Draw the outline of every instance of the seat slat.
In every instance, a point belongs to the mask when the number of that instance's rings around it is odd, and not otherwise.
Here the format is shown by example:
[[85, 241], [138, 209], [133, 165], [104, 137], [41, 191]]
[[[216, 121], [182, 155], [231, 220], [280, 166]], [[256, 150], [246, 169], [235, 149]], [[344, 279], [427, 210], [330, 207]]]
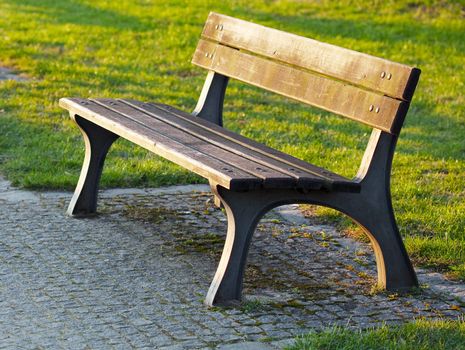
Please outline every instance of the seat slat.
[[[344, 190], [355, 191], [359, 188], [359, 184], [337, 174], [331, 172], [325, 169], [306, 162], [292, 156], [240, 135], [185, 112], [167, 105], [151, 103], [149, 104], [132, 100], [120, 100], [150, 111], [148, 106], [152, 105], [158, 109], [162, 109], [188, 122], [185, 127], [200, 134], [199, 128], [208, 133], [208, 138], [213, 139], [215, 134], [219, 136], [222, 143], [227, 146], [233, 152], [244, 152], [244, 155], [258, 161], [260, 160], [265, 162], [270, 166], [278, 166], [277, 170], [284, 172], [288, 170], [301, 177], [301, 181], [302, 187], [311, 188], [310, 183], [314, 184], [316, 180], [325, 179], [324, 185], [326, 189], [344, 191]], [[226, 142], [231, 141], [232, 143]]]
[[398, 133], [408, 108], [408, 103], [362, 89], [309, 72], [303, 71], [286, 65], [211, 42], [201, 40], [194, 55], [193, 62], [202, 67], [242, 81], [283, 95], [314, 106], [333, 112], [393, 134]]
[[[157, 114], [154, 114], [126, 103], [122, 100], [106, 99], [91, 99], [91, 101], [117, 113], [167, 137], [186, 146], [196, 150], [226, 163], [236, 168], [262, 179], [264, 188], [296, 188], [297, 178], [250, 160], [239, 155], [228, 151], [192, 133], [187, 132], [176, 124], [169, 121], [175, 116], [159, 109]], [[320, 178], [320, 187], [322, 182]]]
[[[296, 179], [295, 187], [309, 189], [320, 189], [322, 186], [328, 190], [332, 189], [334, 180], [322, 174], [317, 174], [293, 167], [286, 163], [250, 148], [245, 146], [226, 137], [220, 133], [213, 132], [210, 128], [223, 129], [211, 123], [206, 122], [206, 128], [198, 123], [201, 119], [170, 107], [166, 109], [159, 105], [149, 104], [138, 101], [130, 100], [119, 100], [152, 115], [155, 118], [159, 118], [165, 122], [176, 127], [205, 141], [213, 144], [234, 155], [237, 155], [259, 167], [267, 169], [270, 168], [282, 174], [286, 174]], [[267, 175], [272, 176], [272, 174], [267, 170]]]
[[292, 34], [216, 13], [210, 13], [202, 33], [202, 37], [236, 48], [245, 50], [293, 65], [297, 66], [329, 76], [360, 86], [377, 91], [383, 94], [410, 102], [419, 77], [420, 71], [419, 69], [355, 51]]
[[208, 178], [229, 189], [234, 190], [245, 190], [262, 187], [263, 180], [234, 167], [227, 163], [205, 154], [172, 139], [127, 118], [122, 118], [120, 114], [110, 110], [89, 100], [76, 98], [64, 98], [60, 100], [60, 106], [69, 110], [71, 114], [76, 114], [141, 146], [155, 153], [204, 177]]

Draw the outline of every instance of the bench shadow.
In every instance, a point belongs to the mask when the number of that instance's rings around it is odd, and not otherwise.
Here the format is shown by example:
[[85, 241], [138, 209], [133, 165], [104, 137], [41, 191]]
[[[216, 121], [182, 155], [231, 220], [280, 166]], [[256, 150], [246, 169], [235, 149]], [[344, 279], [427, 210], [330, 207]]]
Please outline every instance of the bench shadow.
[[[357, 21], [339, 18], [338, 19], [332, 18], [316, 17], [311, 13], [307, 15], [288, 15], [273, 13], [268, 13], [263, 11], [248, 9], [244, 16], [249, 18], [253, 18], [265, 25], [269, 25], [275, 28], [307, 37], [330, 42], [339, 37], [356, 40], [362, 42], [370, 41], [377, 43], [387, 48], [394, 42], [413, 40], [417, 43], [431, 44], [431, 42], [449, 47], [452, 41], [456, 44], [457, 52], [461, 49], [465, 50], [465, 43], [463, 40], [463, 31], [459, 28], [437, 28], [430, 25], [424, 24], [419, 21], [406, 20], [402, 22], [391, 23], [387, 22], [382, 23], [364, 18], [363, 21]], [[419, 63], [415, 55], [411, 55], [411, 59], [413, 63], [418, 64]], [[347, 47], [357, 51], [357, 47]], [[365, 46], [362, 51], [366, 52]]]
[[27, 14], [39, 14], [45, 17], [47, 22], [63, 24], [72, 24], [93, 26], [108, 27], [122, 29], [133, 29], [142, 30], [147, 29], [147, 24], [142, 22], [139, 18], [110, 10], [94, 7], [75, 0], [42, 2], [33, 0], [23, 0], [20, 2], [12, 0], [7, 0], [15, 9], [17, 12]]

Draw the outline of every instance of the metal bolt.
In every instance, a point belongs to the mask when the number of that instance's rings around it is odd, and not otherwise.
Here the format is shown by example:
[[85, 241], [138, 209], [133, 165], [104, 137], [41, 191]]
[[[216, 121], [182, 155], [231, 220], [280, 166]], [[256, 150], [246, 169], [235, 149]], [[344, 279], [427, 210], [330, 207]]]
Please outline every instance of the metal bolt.
[[377, 113], [379, 113], [380, 109], [378, 106], [375, 111]]
[[209, 57], [209, 53], [207, 53], [209, 52], [205, 53], [205, 57], [209, 58], [207, 57]]
[[387, 78], [389, 81], [392, 77], [392, 75], [390, 72], [387, 76]]
[[370, 112], [373, 111], [374, 107], [373, 105], [370, 105], [369, 110]]
[[217, 25], [219, 24], [215, 25], [215, 29], [219, 30], [217, 29], [219, 29], [219, 25]]
[[381, 78], [383, 78], [387, 75], [386, 74], [383, 70], [383, 72], [381, 72]]
[[223, 25], [220, 24], [219, 26], [219, 30], [222, 31], [223, 29]]

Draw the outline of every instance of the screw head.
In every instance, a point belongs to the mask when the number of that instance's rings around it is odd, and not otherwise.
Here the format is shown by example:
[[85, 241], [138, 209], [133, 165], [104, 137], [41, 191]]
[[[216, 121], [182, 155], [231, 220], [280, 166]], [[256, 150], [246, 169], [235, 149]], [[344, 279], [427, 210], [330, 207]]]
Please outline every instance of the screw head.
[[375, 111], [377, 113], [379, 113], [380, 109], [378, 106]]
[[384, 78], [386, 76], [386, 72], [382, 71], [384, 72], [381, 72], [381, 76], [380, 74], [381, 78]]
[[370, 112], [373, 111], [374, 107], [375, 106], [371, 105], [370, 104], [369, 109]]
[[392, 77], [392, 75], [390, 72], [387, 76], [387, 78], [389, 81]]

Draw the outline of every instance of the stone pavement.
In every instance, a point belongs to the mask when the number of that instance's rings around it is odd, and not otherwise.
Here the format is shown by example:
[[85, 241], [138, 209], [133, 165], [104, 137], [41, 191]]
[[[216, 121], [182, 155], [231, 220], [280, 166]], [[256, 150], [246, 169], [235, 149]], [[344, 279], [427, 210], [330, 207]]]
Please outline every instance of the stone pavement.
[[208, 308], [202, 304], [221, 252], [226, 227], [225, 214], [211, 205], [207, 186], [187, 186], [150, 190], [110, 190], [101, 192], [100, 215], [90, 219], [74, 219], [65, 216], [66, 205], [71, 197], [71, 193], [34, 192], [17, 190], [0, 178], [0, 349], [237, 349], [278, 349], [289, 343], [292, 338], [309, 330], [337, 324], [355, 328], [405, 322], [421, 317], [432, 318], [442, 317], [451, 318], [463, 317], [465, 308], [465, 285], [446, 281], [440, 274], [420, 271], [419, 278], [423, 288], [415, 293], [404, 295], [370, 291], [375, 275], [375, 264], [370, 246], [342, 237], [331, 226], [315, 226], [300, 216], [297, 207], [289, 206], [274, 211], [260, 222], [252, 244], [245, 280], [244, 303], [233, 308]]

